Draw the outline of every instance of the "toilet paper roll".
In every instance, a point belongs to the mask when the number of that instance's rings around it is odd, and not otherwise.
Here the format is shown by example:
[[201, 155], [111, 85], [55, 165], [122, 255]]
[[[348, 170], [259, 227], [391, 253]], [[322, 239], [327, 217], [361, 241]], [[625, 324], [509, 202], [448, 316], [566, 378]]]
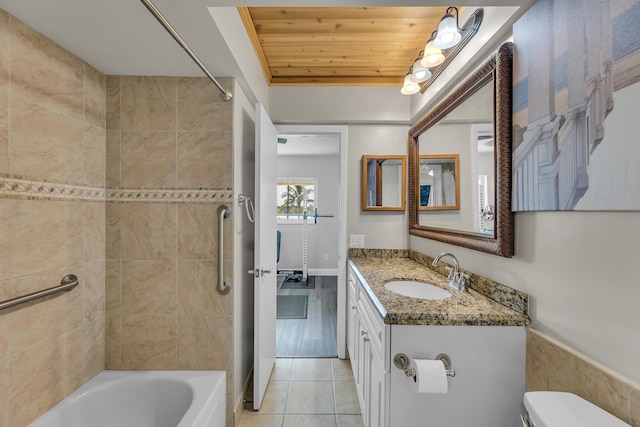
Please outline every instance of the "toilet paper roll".
[[428, 393], [443, 394], [448, 392], [448, 382], [445, 367], [441, 360], [435, 360], [413, 359], [412, 364], [416, 374], [414, 378], [413, 391], [417, 393]]

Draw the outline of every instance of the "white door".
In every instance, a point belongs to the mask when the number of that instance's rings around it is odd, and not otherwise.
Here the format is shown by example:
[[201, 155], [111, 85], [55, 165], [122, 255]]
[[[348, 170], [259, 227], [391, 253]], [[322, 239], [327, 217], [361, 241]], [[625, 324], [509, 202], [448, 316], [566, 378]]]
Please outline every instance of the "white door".
[[277, 180], [277, 132], [266, 112], [260, 104], [256, 104], [256, 153], [255, 194], [256, 198], [254, 276], [255, 291], [254, 308], [254, 377], [253, 405], [254, 410], [258, 410], [262, 402], [276, 358], [276, 304], [277, 288], [276, 253], [277, 249], [276, 202]]

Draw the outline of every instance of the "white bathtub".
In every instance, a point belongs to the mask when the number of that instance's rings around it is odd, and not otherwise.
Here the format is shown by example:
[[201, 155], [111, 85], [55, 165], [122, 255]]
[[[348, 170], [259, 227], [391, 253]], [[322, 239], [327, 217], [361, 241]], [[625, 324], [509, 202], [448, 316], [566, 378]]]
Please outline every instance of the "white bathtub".
[[226, 420], [226, 375], [224, 371], [103, 371], [31, 424], [30, 427], [206, 427], [224, 427]]

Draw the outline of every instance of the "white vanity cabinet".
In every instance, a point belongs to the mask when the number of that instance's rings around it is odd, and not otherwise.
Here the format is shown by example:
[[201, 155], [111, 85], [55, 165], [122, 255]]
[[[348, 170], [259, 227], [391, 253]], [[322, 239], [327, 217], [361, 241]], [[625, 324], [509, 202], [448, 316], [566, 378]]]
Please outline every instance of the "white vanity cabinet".
[[387, 411], [388, 404], [389, 370], [385, 360], [385, 347], [388, 343], [385, 338], [388, 325], [384, 325], [383, 320], [373, 306], [352, 270], [350, 268], [348, 284], [347, 342], [348, 350], [364, 421], [366, 427], [381, 427], [388, 426]]
[[[381, 312], [386, 312], [375, 297], [370, 297], [371, 290], [360, 274], [350, 266], [348, 270], [348, 286], [347, 345], [362, 410], [365, 427], [413, 427], [474, 426], [508, 427], [518, 424], [525, 384], [525, 362], [526, 334], [524, 326], [385, 325]], [[412, 358], [433, 360], [441, 352], [450, 357], [456, 377], [448, 377], [448, 391], [444, 394], [417, 393], [414, 389], [414, 380], [393, 364], [393, 356], [401, 352]]]

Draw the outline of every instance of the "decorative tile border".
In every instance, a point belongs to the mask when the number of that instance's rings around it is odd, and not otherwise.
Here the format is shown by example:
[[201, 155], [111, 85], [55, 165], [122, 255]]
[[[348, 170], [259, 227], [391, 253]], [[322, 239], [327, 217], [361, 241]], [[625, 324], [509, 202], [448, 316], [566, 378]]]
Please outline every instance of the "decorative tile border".
[[54, 183], [17, 178], [0, 176], [0, 197], [54, 200], [96, 201], [105, 201], [105, 188]]
[[108, 189], [106, 197], [107, 201], [128, 202], [141, 202], [139, 201], [178, 203], [181, 202], [197, 202], [201, 203], [212, 202], [233, 202], [233, 190], [215, 190], [193, 189]]
[[214, 189], [113, 189], [46, 182], [15, 177], [0, 176], [0, 198], [78, 201], [107, 201], [118, 202], [183, 203], [187, 202], [202, 203], [208, 203], [233, 202], [233, 191], [229, 189], [222, 190]]

